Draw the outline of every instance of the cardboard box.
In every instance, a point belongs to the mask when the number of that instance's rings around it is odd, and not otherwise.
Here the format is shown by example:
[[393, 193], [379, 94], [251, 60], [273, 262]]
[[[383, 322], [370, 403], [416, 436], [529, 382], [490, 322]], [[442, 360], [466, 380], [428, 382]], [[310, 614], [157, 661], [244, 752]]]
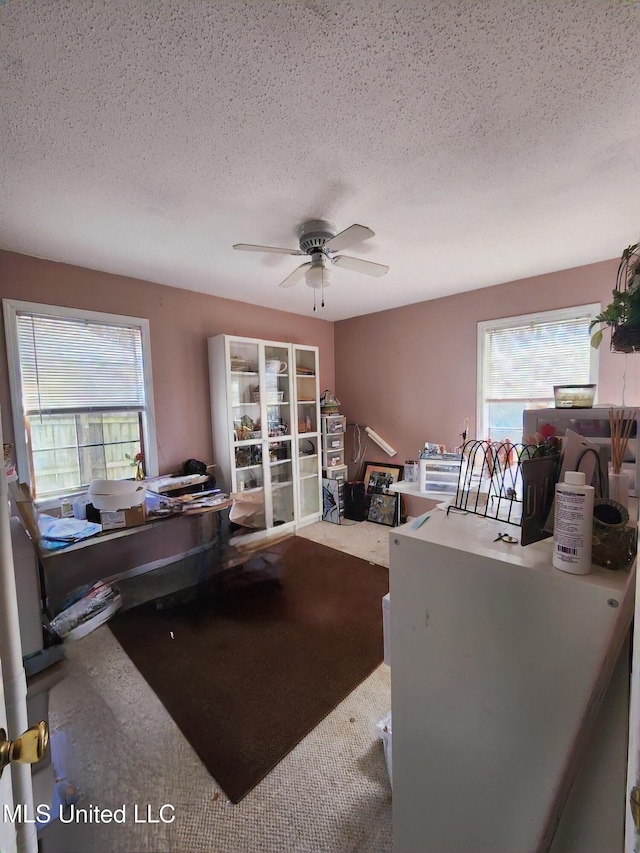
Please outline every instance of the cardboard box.
[[146, 520], [146, 508], [144, 504], [134, 507], [116, 511], [100, 511], [100, 522], [104, 531], [128, 528], [144, 524]]

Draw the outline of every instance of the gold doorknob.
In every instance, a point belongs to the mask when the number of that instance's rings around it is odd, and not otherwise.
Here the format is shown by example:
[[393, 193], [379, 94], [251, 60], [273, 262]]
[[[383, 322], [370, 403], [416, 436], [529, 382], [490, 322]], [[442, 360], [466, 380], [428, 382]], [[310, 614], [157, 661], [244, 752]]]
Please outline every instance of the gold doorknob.
[[6, 731], [0, 728], [0, 776], [7, 765], [11, 762], [15, 762], [32, 764], [40, 761], [45, 755], [49, 740], [48, 722], [43, 721], [31, 727], [14, 741], [8, 741]]
[[634, 824], [637, 830], [640, 830], [640, 786], [634, 786], [631, 791], [629, 801]]

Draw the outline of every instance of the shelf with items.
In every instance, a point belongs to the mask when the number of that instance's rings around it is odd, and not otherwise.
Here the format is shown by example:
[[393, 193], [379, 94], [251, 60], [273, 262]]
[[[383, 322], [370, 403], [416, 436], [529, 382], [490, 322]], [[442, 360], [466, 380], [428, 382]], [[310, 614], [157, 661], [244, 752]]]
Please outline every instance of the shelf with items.
[[261, 433], [260, 434], [248, 439], [234, 440], [234, 447], [245, 447], [249, 446], [254, 445], [262, 440]]
[[300, 401], [298, 404], [297, 423], [297, 433], [304, 434], [317, 433], [317, 427], [316, 412], [314, 404]]
[[255, 494], [263, 491], [263, 486], [253, 486], [248, 488], [241, 488], [237, 490], [245, 494]]

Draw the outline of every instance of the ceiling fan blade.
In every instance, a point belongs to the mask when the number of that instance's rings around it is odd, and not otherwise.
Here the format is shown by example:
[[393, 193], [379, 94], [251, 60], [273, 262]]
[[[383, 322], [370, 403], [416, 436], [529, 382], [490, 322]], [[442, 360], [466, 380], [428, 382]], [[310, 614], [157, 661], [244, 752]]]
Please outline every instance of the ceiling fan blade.
[[371, 276], [378, 277], [385, 275], [389, 270], [388, 266], [353, 257], [341, 255], [333, 258], [332, 263], [340, 267], [359, 273]]
[[240, 243], [232, 245], [234, 249], [239, 250], [260, 252], [277, 253], [291, 255], [302, 255], [307, 254], [297, 249], [290, 249], [257, 245]]
[[331, 238], [324, 244], [324, 248], [328, 249], [333, 252], [337, 252], [361, 242], [374, 236], [374, 232], [370, 229], [364, 226], [358, 224], [354, 224]]
[[290, 287], [294, 285], [303, 278], [307, 269], [311, 267], [311, 262], [302, 264], [298, 267], [286, 278], [280, 283], [279, 287]]

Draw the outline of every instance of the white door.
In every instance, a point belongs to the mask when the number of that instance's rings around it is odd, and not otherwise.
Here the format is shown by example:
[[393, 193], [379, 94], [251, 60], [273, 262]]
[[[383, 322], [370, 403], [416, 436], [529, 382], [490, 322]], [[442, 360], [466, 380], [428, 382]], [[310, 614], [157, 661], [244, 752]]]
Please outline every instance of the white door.
[[[27, 730], [26, 684], [23, 667], [9, 514], [7, 476], [4, 464], [0, 463], [0, 700], [0, 726], [14, 741]], [[37, 837], [34, 822], [33, 795], [31, 779], [31, 768], [25, 763], [20, 763], [12, 769], [6, 767], [0, 779], [0, 853], [37, 853]], [[34, 732], [23, 744], [22, 762], [35, 751], [41, 757], [49, 739], [45, 729], [39, 738], [36, 734], [37, 748], [34, 747]], [[20, 814], [20, 824], [14, 823], [12, 806], [14, 797], [19, 801], [16, 805], [26, 809], [26, 815]], [[7, 708], [12, 722], [10, 728], [7, 723]], [[0, 418], [0, 445], [2, 445], [2, 431]], [[11, 685], [10, 689], [5, 689], [5, 683]]]
[[[17, 845], [15, 826], [10, 820], [5, 819], [5, 814], [13, 814], [13, 794], [10, 768], [6, 767], [0, 778], [0, 851], [4, 853], [16, 853]], [[1, 660], [0, 657], [0, 728], [7, 730], [7, 723], [5, 707]]]
[[633, 625], [633, 641], [629, 727], [629, 741], [627, 787], [627, 802], [625, 808], [625, 853], [633, 853], [640, 848], [638, 841], [640, 836], [635, 827], [632, 811], [631, 802], [632, 797], [640, 802], [640, 745], [640, 584], [636, 579], [635, 608], [635, 613]]

